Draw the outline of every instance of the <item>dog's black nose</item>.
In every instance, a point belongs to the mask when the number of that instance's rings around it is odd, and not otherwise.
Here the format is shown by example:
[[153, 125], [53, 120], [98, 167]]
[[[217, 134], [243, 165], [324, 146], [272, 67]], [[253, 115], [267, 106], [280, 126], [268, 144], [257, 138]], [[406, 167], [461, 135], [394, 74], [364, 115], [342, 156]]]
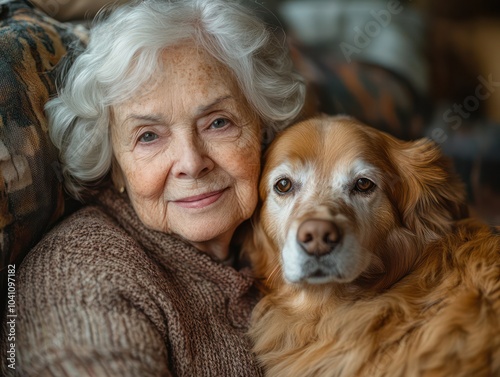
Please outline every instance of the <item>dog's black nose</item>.
[[331, 221], [315, 219], [305, 220], [299, 227], [297, 234], [297, 240], [304, 250], [311, 255], [321, 256], [330, 253], [336, 246], [339, 242], [341, 237], [338, 227]]

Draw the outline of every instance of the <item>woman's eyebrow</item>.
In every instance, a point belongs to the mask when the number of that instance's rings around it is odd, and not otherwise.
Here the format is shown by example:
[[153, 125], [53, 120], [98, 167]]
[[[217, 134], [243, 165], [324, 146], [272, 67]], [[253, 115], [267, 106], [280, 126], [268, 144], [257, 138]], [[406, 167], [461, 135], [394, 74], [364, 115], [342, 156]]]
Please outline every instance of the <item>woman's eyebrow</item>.
[[159, 123], [163, 121], [164, 120], [162, 116], [158, 114], [135, 114], [133, 113], [128, 115], [125, 119], [123, 123], [126, 123], [131, 120], [136, 120], [145, 121], [153, 123]]
[[229, 99], [230, 99], [234, 98], [230, 95], [224, 95], [217, 98], [209, 104], [198, 107], [196, 111], [197, 114], [201, 114], [205, 113], [211, 109], [215, 106]]
[[[123, 122], [123, 124], [127, 123], [132, 120], [136, 120], [149, 122], [154, 123], [165, 123], [164, 117], [160, 114], [140, 114], [132, 113], [127, 116]], [[223, 102], [234, 98], [230, 95], [224, 95], [217, 98], [210, 103], [206, 105], [201, 106], [196, 109], [196, 113], [197, 115], [206, 113], [214, 107]]]

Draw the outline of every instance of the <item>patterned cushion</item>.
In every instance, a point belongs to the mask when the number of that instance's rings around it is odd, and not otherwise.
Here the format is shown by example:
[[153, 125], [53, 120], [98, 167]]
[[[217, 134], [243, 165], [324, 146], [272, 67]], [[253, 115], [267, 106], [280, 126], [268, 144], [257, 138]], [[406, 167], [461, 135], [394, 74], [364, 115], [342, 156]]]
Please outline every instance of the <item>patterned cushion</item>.
[[0, 269], [4, 275], [8, 263], [18, 263], [31, 247], [40, 239], [42, 234], [64, 213], [65, 201], [58, 166], [57, 151], [48, 137], [46, 120], [43, 109], [45, 103], [55, 91], [53, 68], [65, 54], [69, 44], [84, 44], [87, 37], [85, 28], [59, 23], [31, 6], [27, 1], [17, 0], [0, 5], [0, 252]]

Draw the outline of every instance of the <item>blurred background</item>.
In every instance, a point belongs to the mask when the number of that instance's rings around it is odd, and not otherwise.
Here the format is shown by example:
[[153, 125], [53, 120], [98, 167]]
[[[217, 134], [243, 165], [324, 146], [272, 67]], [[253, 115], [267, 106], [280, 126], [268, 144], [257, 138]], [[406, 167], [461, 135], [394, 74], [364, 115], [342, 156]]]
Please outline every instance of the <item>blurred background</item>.
[[[453, 159], [457, 170], [465, 182], [473, 212], [494, 225], [500, 225], [500, 2], [493, 0], [466, 1], [462, 0], [415, 0], [411, 1], [385, 0], [277, 0], [272, 3], [273, 12], [310, 61], [308, 77], [319, 88], [321, 108], [327, 113], [347, 112], [366, 120], [370, 124], [406, 139], [428, 136], [438, 143], [444, 152]], [[391, 107], [383, 116], [370, 116], [374, 108]], [[391, 100], [374, 102], [364, 97], [370, 96], [392, 96]], [[359, 77], [355, 86], [345, 79], [349, 74]], [[354, 72], [345, 64], [358, 66], [358, 73]], [[339, 76], [344, 81], [344, 85], [338, 85]], [[352, 101], [353, 92], [358, 101]]]
[[[500, 225], [500, 2], [493, 0], [459, 0], [246, 0], [270, 24], [284, 28], [298, 69], [306, 76], [310, 85], [311, 100], [320, 110], [331, 114], [346, 113], [357, 117], [371, 125], [404, 139], [413, 139], [424, 136], [431, 137], [454, 162], [457, 170], [464, 180], [473, 212], [493, 225]], [[110, 1], [102, 0], [31, 0], [50, 15], [63, 21], [91, 20], [97, 10]]]

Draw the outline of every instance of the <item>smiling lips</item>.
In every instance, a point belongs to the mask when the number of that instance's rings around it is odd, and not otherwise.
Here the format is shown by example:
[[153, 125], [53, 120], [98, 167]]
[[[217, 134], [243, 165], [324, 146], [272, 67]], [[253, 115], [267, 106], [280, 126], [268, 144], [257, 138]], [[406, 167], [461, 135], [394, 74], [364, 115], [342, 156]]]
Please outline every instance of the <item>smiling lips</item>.
[[215, 202], [222, 196], [226, 189], [216, 191], [202, 194], [190, 197], [186, 197], [172, 202], [183, 208], [194, 209], [198, 209], [206, 207]]

